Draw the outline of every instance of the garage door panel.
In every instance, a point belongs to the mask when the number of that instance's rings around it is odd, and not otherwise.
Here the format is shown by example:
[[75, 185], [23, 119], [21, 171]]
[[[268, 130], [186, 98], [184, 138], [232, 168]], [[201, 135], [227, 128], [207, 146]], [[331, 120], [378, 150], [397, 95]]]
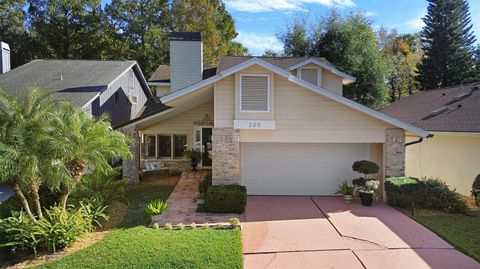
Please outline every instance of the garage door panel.
[[294, 143], [242, 143], [242, 181], [247, 187], [249, 195], [330, 195], [334, 194], [339, 184], [345, 180], [353, 177], [351, 166], [354, 161], [369, 158], [369, 144], [348, 144]]

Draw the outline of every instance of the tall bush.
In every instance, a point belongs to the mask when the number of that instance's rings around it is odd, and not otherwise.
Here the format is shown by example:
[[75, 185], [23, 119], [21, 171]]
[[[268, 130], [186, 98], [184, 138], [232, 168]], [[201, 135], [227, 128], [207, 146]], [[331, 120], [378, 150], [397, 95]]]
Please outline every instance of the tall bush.
[[434, 209], [439, 209], [449, 213], [468, 213], [468, 208], [465, 201], [456, 191], [450, 189], [448, 185], [443, 181], [439, 179], [431, 179], [433, 178], [418, 180], [420, 179], [405, 177], [394, 177], [386, 179], [385, 188], [387, 193], [388, 203], [394, 206], [406, 207], [411, 206]]

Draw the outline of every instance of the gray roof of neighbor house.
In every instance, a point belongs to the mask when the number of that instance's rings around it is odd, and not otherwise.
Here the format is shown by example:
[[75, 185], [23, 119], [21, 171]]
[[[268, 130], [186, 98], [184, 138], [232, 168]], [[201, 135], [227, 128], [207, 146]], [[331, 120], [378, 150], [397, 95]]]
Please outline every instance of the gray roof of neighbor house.
[[[99, 93], [107, 89], [109, 84], [111, 83], [129, 68], [135, 67], [134, 69], [137, 74], [141, 72], [135, 61], [128, 60], [124, 61], [88, 60], [61, 60], [37, 59], [14, 69], [4, 74], [0, 75], [0, 88], [12, 95], [18, 95], [24, 93], [27, 88], [32, 87], [40, 87], [56, 93], [57, 98], [70, 101], [80, 106], [84, 105]], [[147, 96], [151, 96], [145, 81], [140, 81]]]
[[395, 102], [380, 110], [381, 112], [428, 131], [448, 132], [480, 132], [480, 82], [468, 84], [418, 92]]

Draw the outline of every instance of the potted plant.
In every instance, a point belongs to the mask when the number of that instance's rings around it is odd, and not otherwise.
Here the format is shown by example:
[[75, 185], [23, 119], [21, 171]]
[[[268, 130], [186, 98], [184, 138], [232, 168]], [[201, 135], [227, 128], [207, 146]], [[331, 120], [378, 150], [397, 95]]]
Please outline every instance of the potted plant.
[[151, 201], [145, 209], [145, 210], [151, 217], [151, 221], [154, 223], [158, 223], [161, 219], [163, 213], [168, 209], [168, 205], [165, 201], [158, 199]]
[[373, 202], [374, 195], [379, 186], [379, 181], [377, 180], [371, 179], [365, 181], [364, 186], [359, 189], [359, 197], [360, 195], [362, 205], [367, 206], [371, 206]]
[[354, 191], [355, 188], [354, 187], [347, 184], [347, 181], [344, 181], [343, 183], [338, 186], [338, 191], [337, 189], [336, 194], [341, 194], [345, 197], [344, 198], [345, 203], [350, 204], [352, 200], [352, 198]]
[[202, 153], [200, 151], [193, 149], [187, 149], [189, 150], [185, 150], [184, 155], [189, 161], [190, 159], [192, 170], [195, 171], [198, 165], [198, 164], [201, 160], [202, 157]]

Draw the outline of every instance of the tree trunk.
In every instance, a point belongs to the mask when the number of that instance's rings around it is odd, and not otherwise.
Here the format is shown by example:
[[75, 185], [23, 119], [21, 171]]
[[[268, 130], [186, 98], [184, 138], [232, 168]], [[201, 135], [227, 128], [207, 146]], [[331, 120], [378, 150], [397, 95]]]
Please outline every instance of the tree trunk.
[[70, 191], [68, 187], [64, 184], [62, 184], [62, 186], [60, 190], [59, 205], [61, 208], [66, 209], [67, 202]]
[[17, 184], [19, 183], [12, 183], [11, 186], [14, 191], [21, 202], [23, 207], [27, 214], [35, 220], [35, 218], [30, 209], [30, 207], [26, 198], [21, 190], [19, 185]]
[[72, 177], [73, 182], [72, 183], [72, 187], [68, 188], [67, 184], [62, 184], [60, 192], [59, 202], [59, 206], [65, 209], [67, 204], [68, 197], [72, 189], [74, 188], [76, 184], [80, 183], [82, 175], [87, 167], [85, 163], [81, 160], [75, 159], [77, 160], [72, 160], [68, 165], [67, 163], [67, 168], [69, 171]]
[[32, 184], [32, 186], [31, 193], [35, 208], [35, 212], [36, 212], [38, 218], [42, 218], [43, 216], [42, 210], [39, 193], [39, 182], [35, 181]]

